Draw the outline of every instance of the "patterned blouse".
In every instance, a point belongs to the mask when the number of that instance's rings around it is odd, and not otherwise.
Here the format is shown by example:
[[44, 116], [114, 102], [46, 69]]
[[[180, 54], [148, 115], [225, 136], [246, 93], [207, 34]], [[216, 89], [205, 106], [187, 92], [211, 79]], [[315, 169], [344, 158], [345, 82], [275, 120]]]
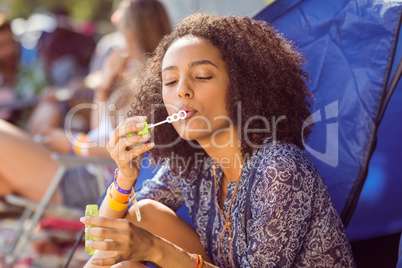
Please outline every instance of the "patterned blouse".
[[[233, 238], [231, 243], [233, 259], [236, 267], [355, 267], [350, 246], [340, 219], [333, 205], [323, 180], [314, 166], [297, 146], [281, 142], [268, 142], [260, 149], [256, 149], [243, 167], [241, 178], [231, 208], [230, 218]], [[198, 170], [193, 169], [187, 179], [172, 175], [167, 167], [162, 167], [153, 179], [146, 182], [137, 196], [139, 200], [146, 198], [156, 200], [175, 210], [185, 203], [207, 254], [218, 267], [231, 267], [228, 230], [224, 232], [225, 236], [222, 241], [223, 251], [219, 249], [219, 238], [224, 228], [225, 222], [215, 207], [216, 197], [215, 192], [219, 192], [220, 179], [224, 172], [217, 166], [217, 189], [215, 189], [211, 158]], [[225, 216], [237, 182], [229, 182], [228, 192], [223, 209]]]

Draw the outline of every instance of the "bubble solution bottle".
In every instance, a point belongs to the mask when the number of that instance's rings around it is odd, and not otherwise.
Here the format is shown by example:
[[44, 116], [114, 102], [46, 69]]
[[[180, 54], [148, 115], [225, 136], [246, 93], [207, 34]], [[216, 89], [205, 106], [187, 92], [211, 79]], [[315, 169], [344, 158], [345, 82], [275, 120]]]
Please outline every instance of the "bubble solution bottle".
[[[85, 212], [85, 216], [90, 216], [95, 217], [99, 216], [98, 206], [96, 205], [87, 205], [86, 208]], [[95, 254], [97, 250], [89, 247], [85, 245], [85, 249], [86, 251], [89, 255], [93, 255]], [[98, 241], [98, 238], [85, 233], [85, 242], [89, 240]], [[85, 228], [91, 227], [95, 227], [92, 225], [85, 225]]]

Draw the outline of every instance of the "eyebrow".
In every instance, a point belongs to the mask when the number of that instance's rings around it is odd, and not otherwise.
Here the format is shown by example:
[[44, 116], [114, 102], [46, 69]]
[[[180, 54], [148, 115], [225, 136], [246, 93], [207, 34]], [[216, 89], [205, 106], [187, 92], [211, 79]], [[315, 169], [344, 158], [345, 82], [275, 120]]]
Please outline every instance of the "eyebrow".
[[[189, 66], [190, 68], [201, 65], [211, 65], [219, 69], [217, 65], [212, 62], [208, 60], [200, 60], [190, 63]], [[163, 68], [162, 72], [170, 70], [175, 70], [179, 68], [176, 66], [168, 66], [164, 68]]]
[[190, 68], [193, 67], [201, 65], [211, 65], [217, 68], [218, 69], [219, 69], [218, 66], [211, 62], [212, 61], [206, 60], [201, 60], [193, 62], [190, 64], [189, 65]]

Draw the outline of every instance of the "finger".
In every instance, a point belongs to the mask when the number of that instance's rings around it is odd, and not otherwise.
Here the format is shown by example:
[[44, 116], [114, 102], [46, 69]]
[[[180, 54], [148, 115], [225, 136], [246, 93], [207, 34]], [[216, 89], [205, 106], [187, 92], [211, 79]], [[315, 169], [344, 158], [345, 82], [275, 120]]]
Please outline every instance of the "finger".
[[146, 268], [149, 267], [139, 262], [135, 262], [123, 261], [124, 262], [120, 262], [112, 266], [111, 268]]
[[[129, 146], [134, 146], [140, 142], [141, 142], [142, 138], [142, 136], [136, 135], [134, 136], [128, 137], [124, 137], [120, 138], [119, 142], [117, 144], [118, 151], [121, 153], [124, 153]], [[147, 138], [143, 140], [147, 140], [149, 138]]]
[[125, 125], [136, 123], [138, 123], [145, 122], [147, 118], [147, 116], [133, 116], [135, 117], [130, 117], [126, 118], [120, 122], [118, 126], [121, 127]]
[[84, 242], [86, 246], [91, 248], [100, 250], [105, 251], [121, 251], [127, 249], [127, 246], [122, 243], [118, 241], [112, 240], [97, 241], [89, 240], [88, 240]]
[[115, 256], [116, 257], [103, 258], [105, 259], [95, 258], [91, 259], [91, 263], [98, 266], [110, 266], [115, 264], [119, 262], [119, 257]]
[[139, 156], [141, 156], [146, 152], [153, 148], [155, 145], [156, 144], [152, 142], [150, 143], [142, 144], [138, 146], [134, 147], [130, 147], [126, 153], [127, 154], [130, 161], [134, 159]]
[[[138, 154], [138, 156], [143, 154], [145, 148], [142, 147], [147, 144], [151, 137], [150, 134], [145, 134], [141, 136], [136, 135], [136, 136], [125, 138], [121, 139], [118, 144], [118, 149], [111, 154], [112, 158], [116, 159], [116, 157], [123, 156], [125, 157], [126, 152], [130, 152], [128, 151], [134, 152]], [[132, 149], [136, 150], [138, 151], [132, 151]]]
[[143, 154], [151, 149], [156, 145], [152, 142], [153, 143], [149, 143], [138, 146], [134, 148], [130, 148], [129, 150], [125, 152], [124, 159], [121, 159], [125, 162], [120, 162], [119, 165], [123, 168], [124, 166], [125, 168], [127, 164], [131, 165], [131, 164], [134, 160], [136, 162], [136, 166], [139, 167], [140, 166]]
[[120, 138], [125, 136], [134, 132], [138, 132], [144, 128], [144, 124], [143, 123], [146, 119], [145, 115], [144, 117], [135, 117], [123, 120], [113, 131], [110, 136], [109, 145], [113, 148], [119, 140]]
[[[136, 116], [134, 117], [130, 117], [123, 120], [119, 123], [115, 130], [122, 128], [127, 125], [139, 123], [143, 123], [148, 118], [145, 116]], [[117, 134], [119, 134], [118, 132]]]
[[122, 141], [123, 141], [126, 146], [126, 147], [131, 146], [135, 146], [133, 147], [139, 146], [148, 141], [151, 137], [151, 135], [149, 134], [144, 134], [142, 135], [133, 135], [128, 137], [124, 137], [119, 140]]
[[80, 218], [80, 221], [85, 224], [94, 225], [98, 227], [101, 227], [113, 229], [125, 229], [131, 226], [129, 221], [125, 219], [118, 219], [103, 217], [92, 217], [86, 216]]
[[104, 239], [108, 238], [112, 238], [115, 240], [119, 240], [117, 239], [121, 237], [124, 238], [126, 237], [126, 234], [125, 234], [119, 230], [115, 229], [106, 228], [92, 227], [87, 227], [89, 228], [85, 228], [85, 233], [86, 233], [93, 236]]
[[[141, 155], [145, 151], [140, 147], [142, 146], [150, 139], [150, 135], [145, 134], [145, 135], [140, 136], [136, 136], [125, 138], [120, 139], [118, 143], [116, 148], [111, 152], [110, 153], [111, 157], [116, 161], [116, 160], [119, 162], [118, 165], [124, 165], [124, 162], [128, 163], [130, 161], [135, 158], [136, 158]], [[131, 152], [132, 153], [128, 153], [126, 152]], [[131, 149], [135, 149], [134, 151]]]
[[110, 145], [116, 144], [122, 137], [131, 136], [135, 133], [143, 129], [144, 127], [144, 123], [133, 123], [127, 125], [119, 126], [114, 130], [113, 131], [110, 136], [110, 142], [109, 140]]
[[[118, 145], [118, 143], [123, 139], [128, 138], [130, 138], [126, 140], [133, 143], [137, 142], [142, 139], [144, 135], [134, 135], [126, 136], [124, 131], [125, 130], [116, 128], [111, 134], [110, 137], [109, 141], [107, 144], [107, 149], [110, 154]], [[144, 126], [138, 126], [133, 129], [141, 130]], [[128, 145], [130, 144], [128, 143], [123, 143]], [[134, 128], [132, 128], [128, 131], [130, 131]], [[130, 134], [133, 132], [127, 132]]]

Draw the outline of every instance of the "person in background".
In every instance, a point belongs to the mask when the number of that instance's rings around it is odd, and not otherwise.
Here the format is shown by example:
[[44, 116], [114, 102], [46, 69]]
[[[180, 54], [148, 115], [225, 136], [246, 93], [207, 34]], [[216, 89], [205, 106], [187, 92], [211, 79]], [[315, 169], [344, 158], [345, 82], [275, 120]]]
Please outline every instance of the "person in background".
[[[26, 66], [21, 63], [21, 47], [19, 43], [16, 39], [12, 31], [11, 24], [4, 16], [0, 14], [0, 108], [0, 119], [8, 121], [20, 127], [24, 128], [26, 125], [35, 102], [31, 105], [23, 105], [23, 102], [31, 100], [39, 96], [44, 90], [48, 84], [43, 71], [39, 68], [35, 66]], [[13, 104], [16, 104], [21, 103], [21, 107], [17, 109], [12, 108]]]
[[102, 72], [102, 66], [110, 52], [116, 49], [123, 49], [126, 45], [125, 39], [123, 33], [117, 29], [123, 12], [122, 7], [122, 0], [116, 6], [110, 18], [110, 21], [113, 26], [116, 27], [116, 30], [101, 37], [97, 43], [96, 47], [91, 59], [90, 66], [90, 74], [97, 74]]
[[96, 44], [94, 39], [90, 36], [87, 36], [75, 30], [71, 23], [68, 9], [62, 6], [59, 6], [52, 11], [56, 20], [56, 27], [53, 32], [43, 34], [39, 40], [38, 45], [38, 61], [45, 71], [52, 86], [60, 87], [67, 86], [69, 82], [79, 77], [83, 77], [88, 74], [90, 60]]
[[[102, 105], [110, 94], [114, 86], [119, 84], [121, 80], [142, 68], [147, 57], [152, 53], [159, 43], [163, 36], [171, 32], [171, 28], [169, 18], [165, 9], [159, 1], [155, 0], [123, 0], [120, 4], [118, 9], [121, 13], [118, 25], [120, 32], [123, 34], [126, 41], [126, 45], [124, 49], [117, 49], [111, 52], [105, 63], [106, 68], [103, 69], [103, 80], [101, 85], [96, 89], [95, 94], [94, 102], [99, 108], [98, 114], [102, 114]], [[96, 125], [100, 117], [95, 115], [97, 114], [92, 112], [91, 122], [91, 126]]]
[[[82, 91], [82, 86], [77, 82], [81, 80], [89, 73], [89, 64], [96, 45], [94, 38], [91, 36], [87, 36], [75, 30], [70, 20], [69, 13], [65, 7], [60, 6], [52, 10], [56, 20], [56, 27], [53, 32], [48, 33], [44, 32], [40, 38], [37, 45], [37, 57], [38, 65], [42, 67], [49, 82], [49, 87], [46, 88], [39, 101], [27, 124], [27, 131], [33, 135], [38, 134], [43, 134], [48, 127], [61, 127], [65, 116], [70, 108], [70, 101], [87, 101], [93, 97], [92, 92], [86, 91]], [[81, 121], [74, 120], [80, 124], [76, 127], [87, 131], [91, 128], [85, 128], [84, 118], [90, 113], [87, 111], [80, 111], [75, 118]]]

